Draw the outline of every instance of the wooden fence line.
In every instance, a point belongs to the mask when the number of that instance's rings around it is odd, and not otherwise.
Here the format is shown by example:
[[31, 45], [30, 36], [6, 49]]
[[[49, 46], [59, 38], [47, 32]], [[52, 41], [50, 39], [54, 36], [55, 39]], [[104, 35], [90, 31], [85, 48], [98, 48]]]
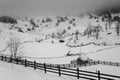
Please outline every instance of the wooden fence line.
[[35, 69], [33, 70], [39, 69], [44, 71], [45, 73], [50, 72], [58, 74], [60, 76], [65, 75], [75, 77], [78, 79], [81, 78], [91, 80], [98, 80], [103, 79], [110, 80], [114, 80], [119, 78], [120, 80], [120, 76], [113, 75], [100, 73], [100, 71], [96, 72], [87, 71], [81, 70], [78, 69], [80, 68], [74, 69], [72, 69], [64, 67], [65, 66], [61, 67], [60, 65], [55, 66], [51, 64], [42, 63], [38, 63], [35, 61], [28, 61], [27, 59], [23, 60], [21, 59], [8, 57], [4, 56], [0, 56], [0, 60], [3, 61], [9, 62], [10, 63], [14, 63], [18, 65], [19, 64], [20, 65], [24, 65], [26, 67], [31, 67]]
[[[89, 61], [88, 63], [80, 64], [75, 63], [71, 63], [70, 68], [80, 67], [84, 67], [89, 66], [101, 64], [102, 65], [106, 65], [113, 66], [120, 67], [120, 63], [116, 62], [111, 62], [105, 61], [101, 61], [97, 60], [99, 61]], [[66, 63], [66, 65], [67, 65], [67, 64]]]
[[93, 61], [97, 63], [95, 64], [99, 64], [106, 65], [115, 66], [120, 67], [120, 63], [116, 62], [112, 62], [104, 61]]

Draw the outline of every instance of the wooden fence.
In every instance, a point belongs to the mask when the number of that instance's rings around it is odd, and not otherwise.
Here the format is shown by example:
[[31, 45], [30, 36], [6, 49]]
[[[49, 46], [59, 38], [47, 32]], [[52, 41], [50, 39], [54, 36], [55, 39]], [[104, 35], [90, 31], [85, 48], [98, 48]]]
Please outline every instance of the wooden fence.
[[51, 64], [42, 63], [38, 63], [35, 61], [28, 61], [26, 58], [25, 60], [21, 59], [8, 57], [4, 56], [0, 56], [0, 60], [2, 61], [6, 61], [7, 62], [16, 64], [20, 65], [24, 65], [26, 67], [31, 67], [35, 69], [33, 70], [40, 69], [38, 70], [43, 70], [45, 73], [50, 72], [58, 74], [60, 76], [65, 75], [73, 77], [76, 77], [77, 79], [82, 78], [80, 79], [95, 80], [102, 80], [100, 79], [109, 80], [117, 80], [115, 79], [119, 80], [118, 79], [120, 80], [120, 76], [113, 75], [100, 73], [100, 71], [96, 72], [93, 72], [81, 70], [79, 68], [75, 69], [67, 68], [63, 66], [57, 65], [56, 66]]
[[95, 64], [99, 64], [106, 65], [115, 66], [120, 67], [120, 63], [116, 62], [112, 62], [104, 61], [94, 61]]
[[[75, 60], [68, 66], [66, 67], [72, 68], [79, 67], [83, 67], [95, 65], [101, 64], [102, 65], [106, 65], [113, 66], [120, 67], [120, 63], [116, 62], [112, 62], [104, 61], [88, 61], [88, 63], [81, 64], [77, 64], [77, 61]], [[67, 64], [66, 63], [66, 65], [67, 65]]]

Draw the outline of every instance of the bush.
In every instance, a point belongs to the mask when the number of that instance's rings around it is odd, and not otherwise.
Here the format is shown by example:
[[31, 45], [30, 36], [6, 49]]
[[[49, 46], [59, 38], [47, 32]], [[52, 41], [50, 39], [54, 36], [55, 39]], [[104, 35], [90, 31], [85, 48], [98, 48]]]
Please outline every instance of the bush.
[[37, 27], [34, 21], [31, 19], [30, 22], [33, 26], [33, 27]]
[[60, 43], [64, 43], [65, 41], [61, 39], [59, 41]]
[[77, 65], [80, 65], [88, 63], [88, 61], [87, 60], [83, 60], [80, 58], [79, 58], [75, 61], [77, 61]]
[[13, 18], [9, 16], [1, 16], [0, 18], [0, 22], [6, 23], [15, 24], [17, 23], [16, 19]]

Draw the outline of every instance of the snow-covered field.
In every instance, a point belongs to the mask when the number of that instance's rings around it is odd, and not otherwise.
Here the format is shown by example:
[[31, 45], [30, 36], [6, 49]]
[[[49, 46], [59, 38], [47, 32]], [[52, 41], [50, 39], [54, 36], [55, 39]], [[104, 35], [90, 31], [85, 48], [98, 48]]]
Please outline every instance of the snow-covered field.
[[93, 53], [87, 54], [88, 57], [94, 60], [108, 61], [113, 62], [120, 62], [120, 46], [116, 46], [116, 48], [108, 49], [101, 51]]
[[29, 67], [25, 68], [25, 67], [20, 65], [16, 65], [12, 63], [13, 64], [9, 63], [0, 61], [0, 80], [79, 80], [76, 78], [67, 76], [63, 76], [63, 74], [60, 78], [58, 74], [54, 74], [50, 73], [45, 74], [43, 71], [39, 70], [35, 70], [32, 68], [27, 68]]
[[[82, 57], [84, 58], [89, 57], [91, 59], [96, 60], [109, 61], [114, 62], [118, 62], [120, 61], [119, 54], [120, 47], [118, 46], [96, 46], [93, 44], [88, 45], [81, 47], [75, 47], [69, 48], [71, 47], [66, 46], [66, 43], [61, 43], [55, 42], [57, 43], [51, 43], [51, 39], [49, 39], [44, 41], [43, 41], [39, 43], [37, 42], [31, 42], [25, 43], [22, 45], [23, 49], [22, 47], [23, 56], [30, 57], [31, 57], [32, 60], [36, 60], [36, 61], [40, 62], [44, 63], [42, 62], [57, 64], [69, 64], [71, 60], [74, 60], [78, 58], [80, 56], [76, 56], [66, 57], [65, 56], [69, 50], [70, 51], [73, 53], [73, 54], [83, 52], [85, 56]], [[33, 41], [34, 37], [37, 37], [35, 36], [30, 37], [30, 35], [24, 34], [18, 34], [16, 33], [17, 36], [22, 35], [22, 38], [20, 38], [24, 41]], [[9, 35], [7, 35], [5, 40], [2, 40], [4, 38], [1, 38], [1, 42], [0, 45], [1, 43], [0, 49], [2, 50], [6, 48], [6, 42], [8, 39]], [[6, 54], [10, 54], [9, 49], [8, 49], [4, 52], [2, 53]], [[25, 36], [27, 37], [24, 37]]]
[[102, 73], [106, 74], [110, 74], [120, 76], [120, 67], [111, 66], [105, 65], [91, 65], [93, 66], [80, 67], [81, 70], [92, 71], [93, 72], [97, 72], [98, 70]]

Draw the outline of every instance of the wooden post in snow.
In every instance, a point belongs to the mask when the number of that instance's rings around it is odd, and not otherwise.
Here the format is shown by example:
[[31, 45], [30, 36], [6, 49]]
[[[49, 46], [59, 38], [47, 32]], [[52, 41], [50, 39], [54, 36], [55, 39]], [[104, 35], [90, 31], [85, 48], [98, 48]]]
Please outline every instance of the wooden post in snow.
[[98, 71], [98, 80], [100, 80], [100, 71]]
[[25, 59], [25, 67], [27, 67], [27, 59]]
[[60, 65], [58, 65], [59, 76], [61, 76]]
[[36, 70], [36, 61], [34, 61], [34, 70]]
[[46, 74], [46, 63], [44, 63], [44, 71]]
[[77, 68], [77, 77], [79, 80], [79, 68]]

